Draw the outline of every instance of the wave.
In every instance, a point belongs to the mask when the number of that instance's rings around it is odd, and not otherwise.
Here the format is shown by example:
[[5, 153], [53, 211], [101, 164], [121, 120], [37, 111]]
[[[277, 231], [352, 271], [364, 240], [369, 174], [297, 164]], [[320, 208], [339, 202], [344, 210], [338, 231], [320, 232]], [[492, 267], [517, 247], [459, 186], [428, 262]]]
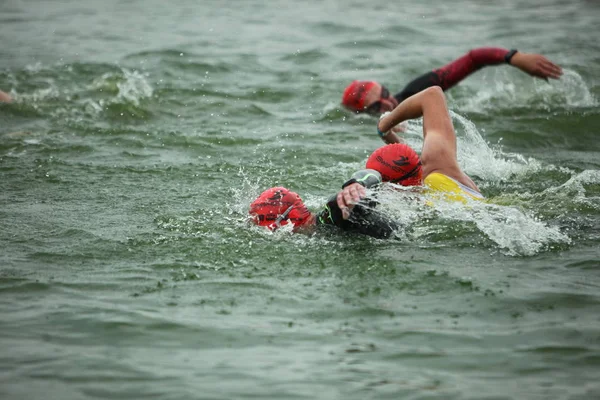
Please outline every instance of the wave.
[[144, 101], [153, 97], [154, 90], [149, 81], [148, 75], [139, 71], [108, 64], [82, 64], [52, 65], [48, 66], [38, 63], [27, 66], [20, 71], [12, 72], [10, 80], [14, 82], [11, 92], [16, 104], [13, 111], [18, 114], [23, 114], [29, 110], [41, 117], [48, 116], [52, 118], [71, 118], [76, 119], [101, 116], [116, 117], [148, 118], [151, 114], [150, 110], [143, 105]]
[[448, 92], [448, 96], [461, 112], [489, 113], [490, 111], [528, 109], [548, 111], [555, 108], [562, 110], [566, 108], [573, 109], [585, 107], [596, 107], [598, 102], [581, 76], [575, 71], [568, 69], [563, 69], [563, 76], [559, 79], [546, 82], [539, 79], [531, 79], [526, 77], [528, 81], [522, 81], [518, 79], [508, 79], [506, 71], [494, 71], [495, 77], [485, 85], [478, 86], [478, 90], [465, 96], [452, 91]]

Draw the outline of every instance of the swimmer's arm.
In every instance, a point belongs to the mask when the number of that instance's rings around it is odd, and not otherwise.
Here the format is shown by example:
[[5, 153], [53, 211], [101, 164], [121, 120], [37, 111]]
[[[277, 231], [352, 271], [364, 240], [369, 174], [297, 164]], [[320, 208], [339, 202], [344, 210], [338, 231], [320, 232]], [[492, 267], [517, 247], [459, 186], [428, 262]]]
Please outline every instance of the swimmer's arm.
[[390, 112], [381, 117], [377, 125], [377, 130], [385, 136], [390, 129], [398, 124], [408, 120], [423, 117], [429, 117], [424, 119], [424, 136], [426, 133], [426, 122], [432, 120], [437, 121], [439, 116], [436, 115], [436, 111], [444, 110], [444, 114], [448, 114], [447, 108], [444, 95], [442, 89], [434, 86], [429, 88], [414, 95], [407, 99]]
[[380, 173], [371, 169], [364, 169], [353, 174], [350, 180], [343, 184], [341, 191], [331, 197], [325, 207], [317, 216], [318, 223], [325, 224], [340, 225], [343, 221], [348, 219], [353, 208], [357, 204], [366, 197], [366, 188], [372, 188], [381, 183], [382, 179]]
[[400, 92], [394, 96], [399, 103], [411, 96], [432, 86], [439, 86], [445, 91], [451, 88], [481, 68], [506, 63], [510, 64], [533, 76], [545, 79], [549, 78], [558, 79], [562, 74], [562, 69], [540, 54], [517, 52], [511, 55], [511, 51], [503, 48], [487, 47], [474, 49], [455, 60], [441, 67], [420, 76], [412, 81]]
[[523, 53], [517, 51], [509, 60], [510, 64], [518, 68], [529, 75], [547, 80], [548, 78], [559, 79], [562, 74], [562, 68], [552, 62], [542, 55], [531, 53]]
[[484, 67], [502, 64], [506, 62], [505, 57], [511, 52], [505, 48], [487, 47], [483, 47], [471, 50], [459, 58], [447, 64], [440, 68], [434, 70], [433, 73], [439, 78], [440, 86], [444, 91], [450, 89], [473, 73]]
[[341, 210], [343, 219], [348, 219], [353, 208], [357, 204], [366, 197], [366, 188], [371, 188], [378, 185], [382, 182], [382, 178], [379, 172], [371, 169], [364, 169], [353, 174], [350, 180], [345, 183], [342, 187], [342, 191], [338, 192], [336, 199], [336, 204], [339, 208]]
[[456, 138], [443, 91], [438, 87], [431, 87], [408, 98], [380, 120], [377, 127], [380, 132], [388, 132], [392, 127], [405, 120], [423, 117], [423, 130], [424, 142], [421, 157], [424, 176], [433, 171], [438, 170], [449, 172], [452, 177], [458, 168], [456, 157]]
[[400, 103], [409, 97], [426, 89], [432, 86], [440, 86], [441, 82], [439, 76], [435, 72], [430, 71], [416, 78], [405, 86], [400, 92], [394, 95], [395, 99]]
[[372, 188], [380, 184], [382, 180], [380, 173], [374, 170], [368, 169], [356, 172], [342, 187], [342, 191], [330, 198], [324, 210], [318, 216], [318, 224], [331, 224], [340, 228], [345, 231], [351, 231], [382, 239], [391, 237], [399, 226], [392, 220], [374, 210], [376, 202], [366, 202], [366, 188]]
[[[355, 208], [351, 218], [344, 218], [336, 200], [335, 195], [330, 198], [322, 211], [317, 216], [316, 225], [332, 225], [336, 226], [342, 230], [363, 234], [376, 238], [383, 239], [391, 237], [399, 226], [392, 220], [368, 207], [362, 207], [359, 205]], [[351, 185], [360, 185], [358, 182]]]
[[[404, 122], [403, 124], [397, 125], [391, 128], [389, 131], [385, 132], [377, 131], [380, 137], [386, 144], [401, 143], [405, 143], [404, 140], [397, 134], [406, 132], [407, 126]], [[388, 113], [384, 113], [380, 118], [381, 119]]]
[[562, 74], [562, 69], [557, 65], [548, 60], [547, 58], [539, 54], [518, 52], [517, 50], [509, 50], [501, 48], [487, 47], [482, 47], [470, 51], [466, 54], [458, 59], [440, 68], [433, 71], [440, 78], [440, 86], [445, 91], [457, 84], [474, 72], [484, 67], [503, 64], [507, 63], [516, 67], [528, 74], [537, 77], [545, 79], [549, 78], [558, 79]]
[[6, 93], [0, 90], [0, 102], [4, 102], [9, 103], [12, 101], [12, 98]]
[[504, 58], [509, 52], [509, 50], [501, 48], [483, 47], [472, 50], [455, 60], [439, 68], [429, 71], [413, 80], [400, 92], [394, 96], [399, 103], [411, 96], [433, 86], [440, 86], [444, 91], [451, 88], [478, 70], [486, 66], [501, 64], [505, 62]]

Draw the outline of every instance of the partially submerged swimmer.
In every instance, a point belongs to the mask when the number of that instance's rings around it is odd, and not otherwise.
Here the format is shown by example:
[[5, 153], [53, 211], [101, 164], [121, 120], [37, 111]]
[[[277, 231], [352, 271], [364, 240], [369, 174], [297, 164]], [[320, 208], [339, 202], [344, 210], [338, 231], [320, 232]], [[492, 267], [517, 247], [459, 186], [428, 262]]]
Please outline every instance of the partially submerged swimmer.
[[347, 109], [356, 113], [366, 113], [377, 116], [393, 109], [400, 103], [409, 97], [432, 86], [437, 86], [446, 91], [453, 87], [473, 73], [484, 67], [504, 64], [511, 65], [532, 76], [543, 79], [559, 79], [562, 74], [562, 68], [549, 60], [544, 55], [492, 47], [480, 47], [472, 50], [455, 60], [439, 68], [427, 72], [411, 81], [399, 92], [394, 95], [383, 85], [375, 81], [362, 81], [356, 80], [350, 83], [345, 89], [342, 96], [342, 105]]
[[[319, 212], [313, 213], [309, 211], [298, 194], [283, 187], [276, 187], [265, 190], [250, 206], [249, 214], [253, 223], [267, 228], [274, 231], [285, 225], [292, 224], [294, 232], [311, 233], [322, 227], [331, 226], [336, 226], [344, 231], [359, 233], [378, 238], [389, 238], [399, 226], [383, 214], [376, 210], [377, 203], [374, 198], [367, 198], [366, 193], [353, 207], [352, 214], [345, 215], [340, 205], [341, 203], [345, 207], [346, 202], [340, 202], [339, 193], [330, 197], [328, 201]], [[377, 187], [382, 181], [381, 174], [374, 170], [365, 169], [357, 172], [342, 186], [343, 190], [352, 185], [359, 185], [364, 189]]]
[[12, 98], [6, 93], [1, 90], [0, 91], [0, 103], [5, 102], [5, 103], [9, 103], [12, 102]]
[[382, 182], [390, 182], [405, 186], [423, 186], [426, 190], [438, 193], [449, 200], [484, 199], [478, 187], [461, 169], [457, 160], [457, 148], [456, 137], [443, 92], [440, 87], [431, 87], [408, 98], [391, 112], [381, 118], [377, 126], [377, 132], [385, 141], [389, 135], [396, 135], [391, 132], [392, 127], [407, 120], [423, 117], [423, 145], [420, 157], [410, 146], [400, 143], [389, 144], [378, 149], [368, 159], [366, 165], [367, 169], [358, 172], [342, 186], [342, 190], [330, 199], [325, 207], [318, 214], [312, 214], [306, 207], [298, 195], [284, 188], [271, 188], [264, 192], [251, 204], [249, 212], [254, 223], [274, 229], [289, 223], [294, 224], [294, 231], [306, 231], [320, 225], [334, 225], [346, 230], [383, 238], [391, 236], [397, 225], [375, 209], [376, 201], [367, 197], [367, 189], [376, 187]]

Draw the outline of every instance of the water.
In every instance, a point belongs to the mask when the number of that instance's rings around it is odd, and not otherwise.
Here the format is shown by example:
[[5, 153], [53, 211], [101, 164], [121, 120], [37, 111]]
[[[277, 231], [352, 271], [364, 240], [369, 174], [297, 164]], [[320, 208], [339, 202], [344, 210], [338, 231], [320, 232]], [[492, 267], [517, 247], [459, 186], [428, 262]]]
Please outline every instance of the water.
[[[8, 1], [0, 3], [0, 86], [17, 100], [0, 106], [0, 339], [1, 397], [9, 399], [155, 398], [460, 399], [590, 399], [600, 397], [600, 295], [600, 146], [598, 142], [600, 82], [599, 7], [596, 2], [505, 1], [367, 5], [357, 1], [254, 2]], [[538, 82], [507, 66], [485, 68], [447, 94], [458, 137], [460, 162], [491, 201], [487, 204], [426, 206], [409, 193], [384, 192], [381, 206], [405, 225], [396, 239], [387, 242], [337, 233], [308, 237], [281, 231], [271, 235], [244, 222], [248, 203], [267, 186], [284, 185], [300, 193], [309, 207], [316, 210], [379, 145], [372, 118], [352, 115], [338, 108], [342, 89], [351, 79], [376, 79], [397, 91], [409, 80], [478, 46], [498, 46], [542, 53], [565, 68], [561, 81]], [[420, 148], [420, 121], [410, 122], [407, 142]]]

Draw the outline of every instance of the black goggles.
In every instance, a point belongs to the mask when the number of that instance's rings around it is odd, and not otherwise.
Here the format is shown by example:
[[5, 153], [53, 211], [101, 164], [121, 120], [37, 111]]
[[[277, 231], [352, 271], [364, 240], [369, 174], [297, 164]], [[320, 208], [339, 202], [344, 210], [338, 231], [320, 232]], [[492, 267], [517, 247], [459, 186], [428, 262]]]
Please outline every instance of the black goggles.
[[387, 99], [390, 97], [390, 93], [388, 89], [384, 86], [382, 85], [381, 89], [380, 100], [378, 100], [372, 103], [367, 107], [365, 108], [364, 112], [365, 112], [372, 115], [379, 115], [381, 112], [381, 99]]

